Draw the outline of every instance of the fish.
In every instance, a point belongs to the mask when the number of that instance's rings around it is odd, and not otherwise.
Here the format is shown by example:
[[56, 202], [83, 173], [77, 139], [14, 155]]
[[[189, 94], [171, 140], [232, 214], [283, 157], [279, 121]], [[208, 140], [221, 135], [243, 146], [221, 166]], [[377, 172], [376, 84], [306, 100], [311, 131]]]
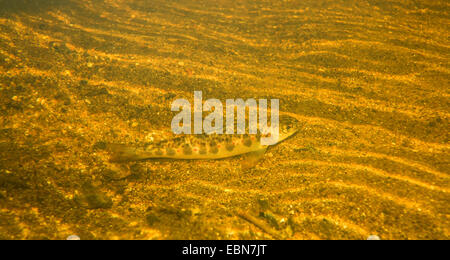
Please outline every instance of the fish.
[[[121, 144], [111, 144], [107, 145], [107, 149], [111, 155], [111, 162], [123, 162], [140, 161], [152, 159], [194, 160], [213, 160], [224, 159], [248, 154], [263, 155], [269, 146], [261, 144], [261, 138], [268, 136], [258, 132], [258, 134], [234, 134], [230, 135], [226, 134], [220, 135], [214, 134], [208, 135], [204, 134], [200, 135], [179, 135], [172, 138], [166, 139], [140, 147], [140, 146]], [[298, 122], [295, 118], [288, 116], [280, 116], [280, 133], [278, 141], [275, 145], [280, 143], [296, 134], [299, 130], [298, 126]]]

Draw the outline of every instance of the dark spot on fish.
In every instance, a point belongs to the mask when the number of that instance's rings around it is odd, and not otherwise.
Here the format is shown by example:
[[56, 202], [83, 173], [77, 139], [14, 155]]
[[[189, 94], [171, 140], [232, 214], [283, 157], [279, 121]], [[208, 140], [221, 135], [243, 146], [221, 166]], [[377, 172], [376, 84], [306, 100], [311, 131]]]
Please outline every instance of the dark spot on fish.
[[165, 153], [163, 151], [158, 149], [155, 154], [158, 156], [161, 156]]
[[207, 153], [207, 149], [205, 144], [201, 144], [199, 152], [199, 154], [203, 155]]
[[157, 144], [159, 147], [166, 145], [168, 142], [168, 140], [163, 140], [161, 141]]
[[210, 143], [210, 153], [217, 154], [219, 150], [218, 151], [217, 143], [213, 141], [213, 142]]
[[166, 151], [167, 155], [170, 156], [174, 156], [176, 154], [175, 150], [171, 148], [167, 148]]
[[193, 152], [191, 146], [189, 144], [185, 144], [183, 147], [183, 153], [186, 155], [192, 155]]
[[219, 153], [217, 152], [219, 151], [217, 146], [213, 146], [215, 147], [210, 147], [210, 153], [215, 154]]
[[226, 149], [231, 152], [232, 151], [233, 151], [235, 147], [233, 143], [227, 143], [226, 145]]
[[250, 147], [252, 146], [252, 140], [250, 138], [246, 138], [243, 143], [244, 143], [245, 146]]

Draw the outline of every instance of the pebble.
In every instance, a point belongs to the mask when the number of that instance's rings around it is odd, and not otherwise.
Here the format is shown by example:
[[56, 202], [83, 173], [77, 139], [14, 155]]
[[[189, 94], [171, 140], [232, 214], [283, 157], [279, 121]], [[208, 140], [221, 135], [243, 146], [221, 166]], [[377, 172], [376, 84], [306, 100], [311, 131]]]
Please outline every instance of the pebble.
[[381, 240], [381, 238], [379, 236], [375, 235], [371, 235], [366, 239], [369, 240]]
[[79, 236], [75, 235], [71, 235], [67, 237], [67, 240], [81, 240], [81, 238]]

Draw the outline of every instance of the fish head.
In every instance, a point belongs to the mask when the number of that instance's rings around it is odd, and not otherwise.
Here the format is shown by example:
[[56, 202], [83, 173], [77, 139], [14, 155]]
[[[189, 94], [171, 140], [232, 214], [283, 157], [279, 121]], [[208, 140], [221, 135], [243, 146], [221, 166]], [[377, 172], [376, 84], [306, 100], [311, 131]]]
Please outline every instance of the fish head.
[[283, 141], [291, 137], [297, 133], [299, 131], [300, 127], [300, 123], [296, 118], [289, 116], [285, 115], [281, 115], [279, 121], [279, 139], [278, 143]]

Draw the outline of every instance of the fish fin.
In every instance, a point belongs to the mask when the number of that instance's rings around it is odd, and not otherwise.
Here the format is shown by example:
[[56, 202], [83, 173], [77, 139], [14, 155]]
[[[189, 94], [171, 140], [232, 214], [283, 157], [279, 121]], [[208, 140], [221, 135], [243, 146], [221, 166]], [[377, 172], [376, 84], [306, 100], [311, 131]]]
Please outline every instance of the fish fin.
[[140, 150], [134, 147], [126, 145], [118, 144], [108, 144], [107, 146], [107, 150], [111, 155], [111, 157], [110, 162], [114, 162], [119, 163], [124, 162], [137, 161], [147, 159], [144, 154], [141, 153]]
[[265, 154], [268, 148], [269, 147], [265, 147], [265, 148], [249, 153], [245, 155], [244, 156], [243, 160], [241, 163], [241, 169], [245, 171], [249, 170], [253, 168], [264, 158], [264, 154]]

